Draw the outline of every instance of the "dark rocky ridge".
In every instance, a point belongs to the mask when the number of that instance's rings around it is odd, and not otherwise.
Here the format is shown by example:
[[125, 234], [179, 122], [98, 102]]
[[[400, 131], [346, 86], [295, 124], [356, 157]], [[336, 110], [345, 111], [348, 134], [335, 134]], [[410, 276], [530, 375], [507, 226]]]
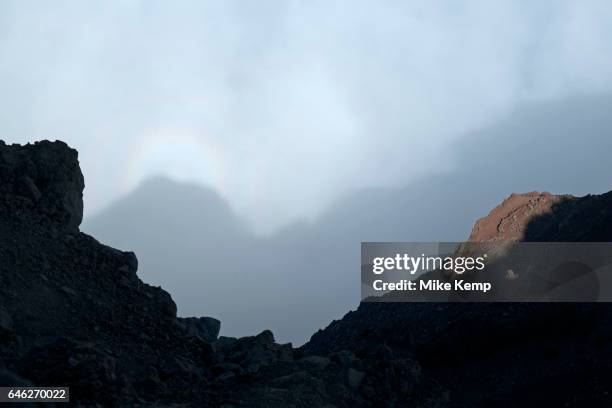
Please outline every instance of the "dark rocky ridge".
[[37, 217], [44, 216], [46, 221], [53, 222], [56, 227], [77, 231], [83, 217], [83, 207], [82, 194], [84, 187], [84, 179], [79, 167], [76, 151], [68, 148], [63, 142], [53, 143], [46, 141], [38, 143], [37, 147], [16, 145], [8, 146], [0, 140], [0, 174], [1, 180], [0, 191], [5, 211], [10, 212], [15, 212], [31, 210], [30, 217]]
[[[322, 354], [347, 349], [358, 355], [380, 344], [384, 344], [396, 353], [410, 355], [421, 364], [425, 373], [439, 381], [449, 392], [449, 407], [532, 407], [553, 406], [576, 407], [606, 407], [612, 404], [612, 306], [604, 303], [362, 303], [359, 308], [315, 335], [303, 348], [304, 353]], [[508, 246], [517, 241], [546, 242], [612, 242], [612, 192], [597, 196], [574, 197], [535, 193], [514, 194], [476, 223], [469, 241], [491, 243], [497, 246]]]
[[[218, 338], [218, 320], [207, 318], [176, 319], [176, 305], [164, 290], [140, 282], [135, 254], [113, 249], [78, 231], [82, 213], [83, 180], [75, 151], [60, 142], [43, 142], [24, 146], [0, 144], [0, 381], [13, 384], [70, 385], [75, 406], [87, 406], [351, 407], [368, 406], [402, 407], [567, 406], [611, 406], [612, 312], [606, 304], [365, 304], [316, 334], [301, 350], [277, 343], [269, 330], [248, 338]], [[612, 194], [579, 198], [532, 193], [514, 196], [478, 223], [470, 239], [504, 243], [514, 240], [609, 241], [612, 236]]]
[[[134, 253], [120, 251], [101, 244], [91, 237], [77, 231], [82, 217], [82, 193], [84, 185], [77, 159], [77, 153], [60, 142], [41, 142], [33, 145], [19, 146], [0, 145], [0, 171], [2, 199], [0, 211], [0, 313], [2, 324], [0, 341], [0, 359], [5, 366], [35, 384], [74, 384], [74, 397], [84, 401], [95, 401], [108, 405], [138, 401], [146, 388], [151, 398], [163, 398], [171, 390], [173, 394], [190, 393], [185, 381], [193, 377], [205, 379], [207, 372], [202, 364], [211, 354], [210, 347], [191, 336], [176, 322], [176, 305], [165, 291], [142, 283], [136, 275], [138, 263]], [[171, 375], [168, 386], [163, 386], [162, 379]], [[200, 392], [195, 398], [206, 399], [206, 395]]]
[[164, 290], [143, 283], [136, 274], [138, 265], [136, 255], [108, 247], [78, 230], [82, 215], [82, 193], [84, 186], [76, 152], [63, 143], [45, 141], [23, 146], [0, 144], [0, 345], [0, 379], [4, 385], [30, 384], [52, 386], [70, 386], [73, 405], [78, 406], [309, 407], [315, 406], [342, 407], [370, 406], [384, 399], [390, 383], [398, 385], [393, 400], [424, 403], [444, 401], [444, 394], [438, 392], [438, 386], [420, 374], [418, 362], [408, 358], [396, 358], [383, 346], [359, 358], [349, 351], [304, 357], [289, 344], [277, 344], [269, 330], [247, 338], [218, 338], [219, 322], [211, 318], [176, 318], [176, 305]]

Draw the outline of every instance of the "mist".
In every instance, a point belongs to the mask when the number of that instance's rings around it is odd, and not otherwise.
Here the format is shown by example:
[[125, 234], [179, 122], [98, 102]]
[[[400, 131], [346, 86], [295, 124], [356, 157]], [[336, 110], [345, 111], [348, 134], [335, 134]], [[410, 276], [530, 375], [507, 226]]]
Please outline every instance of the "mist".
[[497, 122], [462, 136], [452, 145], [454, 169], [427, 176], [401, 187], [380, 187], [356, 190], [343, 196], [312, 222], [294, 223], [267, 237], [260, 237], [214, 192], [192, 184], [178, 184], [170, 180], [155, 178], [144, 183], [133, 193], [85, 223], [83, 229], [105, 242], [126, 249], [135, 250], [141, 262], [139, 274], [143, 280], [160, 285], [171, 292], [181, 315], [212, 315], [222, 320], [223, 335], [238, 336], [271, 328], [280, 340], [302, 345], [315, 332], [358, 305], [360, 298], [360, 241], [446, 242], [466, 240], [474, 223], [513, 192], [542, 191], [577, 194], [601, 193], [612, 189], [612, 178], [609, 171], [609, 153], [612, 149], [612, 93], [593, 95], [576, 95], [559, 101], [530, 103], [519, 107]]
[[41, 139], [62, 139], [78, 150], [86, 182], [84, 230], [109, 245], [138, 253], [140, 278], [170, 291], [181, 315], [207, 315], [220, 318], [224, 335], [241, 336], [270, 328], [280, 340], [301, 344], [314, 332], [359, 303], [359, 241], [449, 241], [466, 239], [473, 223], [510, 193], [534, 190], [579, 194], [610, 190], [609, 163], [612, 97], [612, 9], [606, 1], [462, 1], [452, 2], [347, 1], [173, 2], [131, 0], [110, 2], [44, 1], [3, 1], [0, 6], [0, 129], [3, 140], [20, 143]]
[[[21, 143], [39, 139], [61, 139], [78, 149], [87, 184], [85, 195], [86, 218], [100, 213], [152, 176], [158, 175], [211, 188], [256, 232], [272, 235], [299, 219], [314, 220], [324, 216], [328, 208], [353, 191], [368, 188], [396, 188], [460, 168], [454, 146], [467, 135], [499, 121], [524, 103], [537, 103], [608, 90], [612, 83], [612, 9], [605, 1], [493, 2], [307, 2], [297, 1], [259, 2], [149, 1], [79, 2], [5, 1], [0, 4], [0, 128], [4, 140]], [[508, 143], [512, 134], [488, 133], [486, 144]]]

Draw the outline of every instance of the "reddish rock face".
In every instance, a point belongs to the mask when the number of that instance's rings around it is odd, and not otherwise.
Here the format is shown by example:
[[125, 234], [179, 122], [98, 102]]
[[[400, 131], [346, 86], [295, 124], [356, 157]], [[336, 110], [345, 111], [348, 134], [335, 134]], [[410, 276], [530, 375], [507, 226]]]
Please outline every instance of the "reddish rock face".
[[523, 194], [512, 194], [499, 205], [492, 210], [487, 216], [478, 220], [473, 228], [468, 240], [471, 242], [495, 242], [502, 241], [515, 242], [520, 241], [524, 238], [526, 229], [530, 222], [535, 218], [547, 213], [551, 213], [554, 205], [562, 201], [574, 198], [572, 195], [555, 195], [545, 192], [531, 192]]

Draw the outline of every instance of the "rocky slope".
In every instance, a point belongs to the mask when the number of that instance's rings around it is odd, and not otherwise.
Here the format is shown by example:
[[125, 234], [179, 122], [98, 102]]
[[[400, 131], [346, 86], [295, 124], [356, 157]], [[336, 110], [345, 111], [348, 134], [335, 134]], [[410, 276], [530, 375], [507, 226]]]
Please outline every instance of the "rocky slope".
[[23, 146], [0, 143], [0, 375], [1, 385], [30, 384], [52, 386], [70, 386], [73, 405], [79, 406], [309, 407], [314, 406], [343, 407], [370, 406], [384, 397], [391, 384], [396, 384], [395, 399], [425, 404], [444, 400], [436, 384], [421, 375], [418, 364], [410, 358], [396, 358], [385, 347], [374, 349], [359, 358], [349, 351], [304, 356], [288, 344], [277, 344], [269, 330], [247, 338], [218, 338], [220, 321], [210, 318], [176, 318], [176, 307], [169, 294], [160, 288], [144, 284], [137, 276], [138, 261], [135, 255], [106, 246], [78, 230], [82, 215], [82, 193], [84, 184], [76, 152], [63, 143], [45, 141]]
[[[173, 398], [184, 399], [193, 397], [189, 385], [193, 378], [204, 379], [207, 373], [202, 363], [211, 357], [210, 347], [189, 336], [176, 321], [176, 308], [170, 296], [161, 289], [144, 284], [136, 275], [137, 259], [133, 253], [120, 251], [101, 244], [91, 237], [77, 231], [82, 217], [82, 193], [84, 186], [75, 151], [61, 143], [40, 142], [32, 146], [0, 145], [0, 201], [0, 333], [0, 363], [34, 384], [73, 384], [74, 398], [84, 401], [96, 401], [108, 405], [141, 399]], [[200, 393], [195, 397], [206, 399], [206, 393]]]
[[[448, 407], [530, 407], [553, 406], [576, 407], [603, 407], [612, 405], [612, 308], [609, 304], [577, 303], [540, 304], [536, 303], [482, 303], [474, 304], [452, 303], [362, 303], [358, 309], [314, 335], [302, 351], [306, 353], [322, 354], [340, 350], [352, 350], [357, 356], [383, 343], [395, 353], [409, 355], [421, 365], [425, 374], [437, 380], [449, 393]], [[612, 240], [612, 192], [598, 196], [575, 197], [536, 193], [513, 195], [477, 222], [470, 236], [470, 241], [487, 242], [500, 246], [519, 241], [603, 242]]]
[[468, 240], [472, 242], [490, 242], [506, 244], [518, 241], [531, 242], [606, 242], [612, 239], [612, 192], [600, 195], [590, 195], [583, 197], [575, 197], [568, 195], [553, 195], [549, 193], [532, 192], [524, 194], [513, 194], [491, 211], [489, 215], [477, 221], [470, 235]]

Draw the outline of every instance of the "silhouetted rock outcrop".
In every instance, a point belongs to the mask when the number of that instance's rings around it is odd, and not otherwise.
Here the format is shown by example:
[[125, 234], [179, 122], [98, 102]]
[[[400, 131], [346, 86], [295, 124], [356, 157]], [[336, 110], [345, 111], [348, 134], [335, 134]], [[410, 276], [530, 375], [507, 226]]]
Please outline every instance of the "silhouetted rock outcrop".
[[8, 383], [71, 387], [72, 402], [76, 405], [128, 406], [185, 404], [189, 406], [258, 407], [371, 406], [385, 400], [392, 384], [396, 384], [393, 401], [444, 401], [444, 394], [437, 394], [438, 386], [421, 375], [418, 363], [410, 358], [396, 358], [385, 348], [361, 357], [348, 353], [328, 353], [324, 356], [303, 356], [288, 344], [277, 344], [270, 330], [245, 338], [218, 337], [220, 322], [212, 318], [176, 318], [176, 307], [169, 294], [160, 288], [144, 284], [137, 276], [138, 261], [135, 255], [106, 246], [78, 230], [82, 215], [83, 178], [79, 168], [77, 153], [63, 143], [46, 141], [24, 146], [1, 144], [0, 231], [0, 379]]
[[32, 145], [7, 145], [0, 140], [0, 196], [3, 201], [5, 211], [15, 212], [33, 210], [33, 215], [44, 215], [46, 219], [76, 232], [83, 216], [83, 207], [82, 194], [84, 187], [84, 180], [77, 161], [77, 152], [61, 142], [52, 143], [47, 141], [43, 141]]
[[211, 343], [215, 341], [219, 335], [221, 322], [219, 320], [209, 317], [190, 317], [188, 318], [178, 318], [179, 323], [186, 329], [188, 333], [199, 338], [204, 341]]
[[[204, 381], [207, 375], [205, 364], [211, 353], [210, 346], [190, 335], [176, 321], [176, 305], [166, 291], [142, 283], [136, 275], [137, 261], [135, 254], [112, 249], [77, 231], [83, 214], [82, 193], [84, 186], [76, 152], [60, 142], [40, 142], [32, 145], [0, 145], [1, 166], [0, 251], [0, 359], [7, 368], [37, 384], [50, 385], [75, 384], [73, 395], [77, 400], [112, 404], [121, 401], [125, 404], [148, 398], [163, 400], [182, 392], [187, 401], [193, 383], [179, 382], [171, 389], [160, 386], [151, 391], [149, 386], [180, 360], [202, 368], [197, 373]], [[199, 392], [200, 398], [206, 399], [205, 393]]]
[[[584, 406], [599, 407], [612, 405], [609, 383], [612, 379], [612, 309], [608, 304], [584, 303], [362, 303], [359, 308], [315, 334], [301, 351], [306, 354], [323, 354], [345, 350], [361, 355], [383, 343], [397, 354], [411, 356], [422, 365], [424, 373], [436, 379], [449, 393], [449, 407], [530, 407], [553, 406], [580, 407]], [[612, 193], [586, 197], [558, 196], [545, 193], [514, 194], [477, 222], [470, 236], [470, 240], [504, 246], [520, 241], [555, 242], [612, 241]]]

